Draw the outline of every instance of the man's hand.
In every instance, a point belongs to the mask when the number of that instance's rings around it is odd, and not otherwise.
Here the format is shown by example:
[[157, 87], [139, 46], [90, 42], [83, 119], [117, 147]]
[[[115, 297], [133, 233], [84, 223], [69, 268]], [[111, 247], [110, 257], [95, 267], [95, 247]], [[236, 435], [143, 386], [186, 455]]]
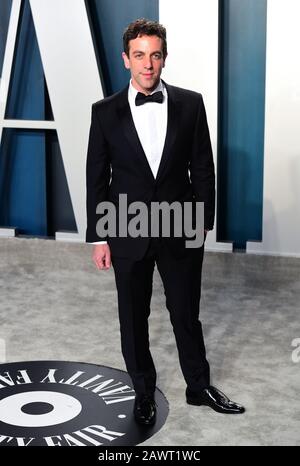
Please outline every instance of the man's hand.
[[111, 264], [111, 255], [110, 248], [108, 244], [98, 244], [94, 246], [93, 251], [93, 260], [96, 266], [99, 270], [106, 270], [110, 268]]

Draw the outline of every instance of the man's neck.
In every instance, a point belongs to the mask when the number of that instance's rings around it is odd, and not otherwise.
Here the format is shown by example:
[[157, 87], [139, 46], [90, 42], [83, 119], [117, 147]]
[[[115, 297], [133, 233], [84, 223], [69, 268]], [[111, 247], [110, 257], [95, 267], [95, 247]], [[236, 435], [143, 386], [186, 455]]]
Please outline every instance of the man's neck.
[[157, 89], [161, 82], [160, 78], [157, 83], [151, 88], [147, 89], [142, 89], [138, 86], [137, 86], [135, 82], [131, 79], [130, 83], [134, 89], [138, 92], [140, 92], [146, 95], [150, 95], [152, 93]]

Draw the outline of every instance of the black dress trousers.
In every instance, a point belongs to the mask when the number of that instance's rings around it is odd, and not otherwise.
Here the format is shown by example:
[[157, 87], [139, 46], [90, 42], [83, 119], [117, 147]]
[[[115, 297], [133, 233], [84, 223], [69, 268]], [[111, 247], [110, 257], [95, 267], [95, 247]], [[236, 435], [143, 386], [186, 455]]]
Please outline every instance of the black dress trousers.
[[137, 394], [148, 393], [153, 394], [156, 386], [156, 372], [149, 346], [148, 319], [150, 312], [150, 304], [152, 292], [153, 275], [155, 262], [162, 279], [166, 298], [166, 306], [169, 312], [178, 351], [181, 369], [187, 385], [193, 391], [198, 391], [209, 385], [209, 366], [206, 355], [201, 323], [199, 319], [201, 288], [201, 277], [204, 247], [196, 249], [187, 249], [184, 257], [180, 259], [175, 258], [160, 238], [151, 238], [147, 253], [141, 260], [137, 261], [125, 258], [112, 257], [112, 263], [114, 268], [117, 291], [121, 338], [121, 347], [127, 370], [132, 380], [134, 388]]

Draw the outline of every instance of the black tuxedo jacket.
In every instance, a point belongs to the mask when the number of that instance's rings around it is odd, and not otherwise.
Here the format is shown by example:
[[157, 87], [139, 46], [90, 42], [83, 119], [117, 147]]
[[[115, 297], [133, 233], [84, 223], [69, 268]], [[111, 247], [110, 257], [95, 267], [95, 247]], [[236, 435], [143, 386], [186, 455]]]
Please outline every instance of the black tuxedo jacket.
[[[93, 242], [107, 240], [113, 256], [131, 258], [137, 260], [143, 258], [149, 244], [149, 237], [110, 238], [97, 236], [96, 225], [100, 216], [96, 213], [96, 206], [102, 201], [112, 201], [117, 207], [120, 194], [127, 194], [128, 204], [134, 201], [142, 201], [149, 205], [151, 201], [166, 201], [170, 204], [174, 201], [204, 201], [205, 229], [213, 229], [215, 206], [215, 181], [214, 166], [211, 145], [205, 110], [201, 94], [164, 83], [168, 94], [168, 119], [165, 143], [160, 164], [156, 178], [154, 178], [136, 131], [128, 102], [128, 86], [123, 90], [94, 104], [92, 108], [92, 117], [89, 138], [87, 161], [87, 223], [86, 242]], [[185, 249], [185, 238], [164, 238], [167, 247], [171, 249], [175, 256], [183, 256]]]

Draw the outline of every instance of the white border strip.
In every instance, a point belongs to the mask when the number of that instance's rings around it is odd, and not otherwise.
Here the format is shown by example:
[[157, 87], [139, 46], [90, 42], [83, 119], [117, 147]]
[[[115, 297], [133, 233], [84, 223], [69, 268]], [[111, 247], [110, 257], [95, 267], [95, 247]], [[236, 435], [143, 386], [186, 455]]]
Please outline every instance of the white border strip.
[[[219, 0], [191, 0], [184, 2], [177, 0], [159, 0], [159, 20], [166, 28], [169, 54], [166, 61], [166, 66], [163, 71], [163, 77], [168, 83], [199, 92], [203, 95], [208, 121], [215, 163], [217, 173], [217, 133], [218, 111], [218, 45], [219, 23]], [[216, 242], [216, 226], [213, 231], [208, 234], [206, 242], [206, 250], [211, 251], [232, 252], [232, 243]], [[187, 40], [182, 40], [183, 36]]]
[[15, 237], [16, 235], [16, 228], [10, 228], [1, 227], [0, 230], [0, 236], [1, 238], [6, 237], [6, 238]]
[[0, 84], [0, 145], [1, 143], [2, 135], [4, 124], [4, 119], [7, 99], [11, 74], [12, 67], [17, 34], [21, 3], [21, 0], [13, 0], [12, 3], [8, 31], [5, 51], [3, 63], [2, 74]]

